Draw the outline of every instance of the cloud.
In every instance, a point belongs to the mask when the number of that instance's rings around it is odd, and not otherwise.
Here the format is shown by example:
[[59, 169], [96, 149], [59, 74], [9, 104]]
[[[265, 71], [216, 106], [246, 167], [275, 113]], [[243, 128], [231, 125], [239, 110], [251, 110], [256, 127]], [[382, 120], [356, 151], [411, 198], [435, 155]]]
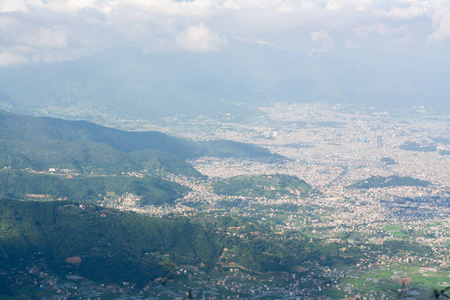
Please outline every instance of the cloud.
[[272, 43], [271, 43], [261, 39], [262, 38], [257, 39], [255, 42], [259, 47], [264, 46], [269, 46], [273, 47], [276, 45]]
[[176, 40], [181, 49], [183, 49], [194, 52], [201, 52], [216, 51], [227, 45], [228, 43], [226, 39], [220, 37], [215, 33], [208, 28], [204, 24], [190, 26], [176, 37]]
[[32, 33], [27, 34], [23, 37], [21, 39], [24, 44], [31, 47], [42, 48], [46, 49], [57, 48], [64, 48], [67, 46], [67, 42], [65, 34], [62, 30], [54, 28], [38, 28], [40, 29]]
[[28, 6], [25, 0], [4, 0], [0, 2], [0, 12], [27, 12], [28, 10]]
[[383, 36], [390, 36], [404, 33], [406, 28], [402, 27], [390, 27], [383, 23], [378, 23], [376, 24], [372, 24], [355, 28], [353, 30], [356, 34], [358, 36], [367, 36], [373, 33]]
[[5, 66], [20, 64], [28, 62], [28, 60], [24, 56], [17, 54], [9, 52], [0, 52], [0, 66], [4, 67]]
[[428, 36], [427, 40], [431, 43], [437, 42], [441, 42], [445, 40], [450, 39], [450, 12], [446, 9], [442, 9], [434, 14], [433, 19], [433, 24], [436, 29], [435, 30], [432, 34]]
[[154, 51], [204, 52], [213, 51], [227, 51], [227, 45], [246, 43], [263, 45], [269, 40], [271, 46], [281, 50], [302, 51], [331, 51], [339, 47], [372, 48], [380, 50], [429, 55], [440, 52], [440, 57], [448, 57], [450, 52], [450, 1], [440, 0], [419, 1], [415, 0], [392, 1], [370, 0], [329, 0], [325, 1], [303, 0], [201, 0], [186, 1], [166, 0], [51, 0], [1, 0], [0, 5], [0, 53], [13, 53], [26, 59], [17, 62], [73, 59], [109, 48], [128, 46], [142, 47]]
[[313, 48], [312, 51], [317, 52], [323, 52], [331, 49], [334, 45], [335, 44], [333, 40], [327, 32], [323, 29], [319, 30], [321, 31], [314, 32], [310, 34], [311, 36], [312, 41], [320, 44], [320, 48]]
[[428, 7], [424, 6], [410, 6], [412, 7], [402, 8], [395, 8], [388, 11], [383, 10], [379, 10], [375, 11], [375, 15], [379, 17], [389, 17], [398, 19], [409, 20], [420, 17], [425, 16], [428, 12]]

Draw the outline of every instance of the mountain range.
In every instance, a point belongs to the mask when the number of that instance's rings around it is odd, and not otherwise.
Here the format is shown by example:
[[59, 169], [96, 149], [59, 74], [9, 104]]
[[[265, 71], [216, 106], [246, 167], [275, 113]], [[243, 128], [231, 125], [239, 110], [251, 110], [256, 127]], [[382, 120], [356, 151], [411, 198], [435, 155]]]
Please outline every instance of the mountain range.
[[269, 47], [234, 46], [226, 52], [196, 53], [152, 53], [139, 48], [116, 48], [68, 62], [5, 67], [0, 74], [0, 108], [28, 114], [37, 112], [43, 115], [85, 118], [93, 120], [100, 115], [113, 116], [120, 118], [141, 118], [152, 120], [163, 117], [195, 117], [200, 115], [219, 116], [240, 120], [260, 114], [256, 107], [278, 101], [299, 102], [319, 101], [356, 103], [367, 106], [375, 106], [383, 109], [423, 105], [448, 110], [450, 90], [447, 80], [450, 76], [450, 62], [402, 55], [357, 49], [350, 49], [317, 54], [285, 51], [278, 51]]

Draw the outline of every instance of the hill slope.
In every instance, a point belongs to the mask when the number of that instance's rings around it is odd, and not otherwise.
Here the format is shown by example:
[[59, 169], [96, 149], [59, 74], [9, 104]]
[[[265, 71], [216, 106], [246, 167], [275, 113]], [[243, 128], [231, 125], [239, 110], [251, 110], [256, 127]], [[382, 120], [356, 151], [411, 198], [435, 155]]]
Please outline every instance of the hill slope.
[[372, 176], [366, 179], [357, 182], [347, 187], [352, 188], [361, 189], [378, 188], [392, 187], [403, 186], [419, 186], [423, 187], [428, 186], [431, 182], [421, 180], [406, 176], [401, 177], [394, 175], [386, 177], [380, 176]]
[[[89, 204], [83, 206], [68, 202], [31, 202], [0, 199], [0, 281], [4, 273], [11, 274], [21, 269], [42, 263], [59, 275], [76, 274], [101, 283], [128, 281], [141, 285], [162, 275], [163, 270], [157, 264], [157, 259], [166, 254], [171, 254], [171, 260], [178, 265], [190, 265], [207, 271], [218, 265], [238, 264], [245, 268], [260, 272], [272, 272], [276, 271], [295, 272], [296, 268], [312, 261], [326, 261], [326, 266], [341, 263], [354, 264], [354, 258], [339, 257], [336, 246], [298, 234], [290, 233], [290, 239], [268, 238], [272, 229], [261, 227], [252, 222], [227, 216], [216, 218], [204, 219], [198, 224], [183, 217], [159, 218], [128, 212], [122, 212]], [[231, 230], [237, 230], [247, 238], [226, 234], [227, 226]], [[225, 247], [230, 255], [220, 257]], [[261, 236], [253, 234], [260, 231]]]
[[32, 174], [25, 172], [10, 170], [0, 170], [0, 197], [19, 199], [34, 200], [38, 199], [45, 200], [58, 200], [65, 199], [69, 201], [84, 203], [94, 203], [103, 204], [105, 198], [113, 199], [115, 200], [130, 193], [140, 197], [136, 202], [137, 205], [154, 205], [173, 204], [175, 200], [186, 194], [189, 189], [186, 187], [173, 182], [153, 177], [138, 178], [125, 176], [90, 176], [70, 178], [59, 176], [44, 174]]
[[264, 175], [242, 176], [238, 176], [215, 182], [212, 185], [215, 193], [223, 195], [251, 197], [265, 197], [271, 199], [275, 199], [287, 196], [303, 195], [312, 189], [305, 181], [293, 176], [278, 174], [273, 175]]
[[[221, 248], [212, 234], [184, 218], [168, 219], [159, 219], [133, 213], [108, 210], [92, 205], [79, 206], [66, 202], [48, 202], [44, 203], [7, 200], [0, 200], [0, 271], [12, 272], [9, 268], [34, 265], [43, 259], [51, 270], [61, 275], [71, 272], [99, 282], [117, 282], [128, 281], [142, 285], [161, 275], [164, 271], [157, 263], [158, 254], [173, 253], [179, 264], [192, 264], [203, 263], [210, 266], [221, 253]], [[77, 263], [69, 262], [71, 257], [77, 258]]]
[[[39, 118], [27, 116], [22, 116], [0, 111], [0, 167], [9, 166], [16, 168], [22, 168], [29, 167], [38, 169], [57, 168], [66, 168], [89, 172], [93, 169], [101, 169], [106, 172], [139, 171], [145, 169], [157, 169], [166, 171], [170, 173], [191, 176], [201, 175], [183, 160], [204, 155], [238, 157], [279, 157], [260, 147], [228, 141], [215, 141], [198, 143], [174, 137], [158, 132], [129, 132], [101, 126], [84, 121], [70, 121], [52, 118]], [[219, 147], [227, 151], [218, 151]]]

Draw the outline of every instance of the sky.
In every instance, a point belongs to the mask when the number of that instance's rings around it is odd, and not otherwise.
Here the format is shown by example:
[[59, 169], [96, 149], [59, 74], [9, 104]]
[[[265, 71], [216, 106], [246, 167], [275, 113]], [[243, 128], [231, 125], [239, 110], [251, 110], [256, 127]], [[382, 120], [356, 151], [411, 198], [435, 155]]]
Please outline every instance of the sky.
[[428, 1], [410, 0], [389, 1], [363, 0], [325, 0], [321, 1], [301, 0], [207, 0], [182, 1], [158, 0], [0, 0], [0, 67], [40, 62], [52, 62], [73, 60], [115, 47], [140, 47], [150, 52], [194, 52], [201, 53], [227, 51], [238, 45], [252, 45], [272, 48], [282, 51], [300, 51], [312, 54], [331, 52], [341, 49], [368, 49], [450, 60], [450, 0], [432, 0]]

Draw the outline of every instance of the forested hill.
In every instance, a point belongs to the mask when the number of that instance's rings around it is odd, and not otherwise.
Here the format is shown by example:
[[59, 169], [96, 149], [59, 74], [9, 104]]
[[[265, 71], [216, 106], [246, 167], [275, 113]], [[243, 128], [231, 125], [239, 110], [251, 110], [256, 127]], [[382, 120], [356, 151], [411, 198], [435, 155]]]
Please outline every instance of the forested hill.
[[[6, 280], [2, 274], [10, 274], [15, 270], [22, 270], [37, 265], [61, 276], [68, 274], [80, 275], [100, 283], [117, 282], [126, 281], [142, 285], [162, 275], [165, 270], [158, 266], [158, 259], [168, 254], [176, 265], [191, 265], [204, 270], [235, 263], [244, 268], [260, 272], [296, 272], [296, 267], [318, 261], [330, 266], [343, 263], [353, 264], [359, 253], [352, 250], [350, 257], [339, 256], [337, 249], [342, 246], [328, 244], [302, 235], [290, 233], [290, 238], [272, 240], [267, 238], [272, 229], [262, 227], [240, 218], [227, 216], [204, 218], [198, 223], [185, 217], [159, 218], [87, 204], [82, 205], [63, 201], [45, 202], [19, 201], [0, 198], [0, 269], [0, 283]], [[226, 234], [226, 228], [237, 230], [244, 238]], [[229, 256], [222, 255], [227, 247]], [[0, 284], [0, 296], [2, 291]]]
[[46, 201], [51, 200], [64, 199], [75, 202], [86, 203], [99, 203], [103, 204], [106, 198], [111, 198], [122, 197], [130, 192], [138, 197], [135, 204], [140, 205], [156, 205], [173, 204], [175, 200], [182, 197], [188, 192], [188, 188], [177, 183], [155, 177], [148, 176], [141, 178], [126, 176], [85, 176], [72, 178], [63, 176], [57, 176], [45, 174], [31, 174], [27, 172], [14, 170], [0, 170], [0, 197], [16, 199], [33, 200], [39, 199]]
[[60, 275], [69, 274], [77, 274], [98, 282], [117, 282], [128, 281], [142, 285], [164, 274], [165, 270], [158, 265], [158, 256], [171, 252], [177, 264], [203, 264], [208, 267], [213, 264], [221, 253], [222, 249], [217, 240], [218, 237], [185, 218], [155, 218], [128, 212], [122, 212], [87, 204], [83, 206], [67, 202], [29, 202], [9, 200], [0, 200], [0, 277], [3, 272], [10, 274], [10, 268], [15, 269], [39, 264], [43, 260], [48, 268]]
[[404, 177], [394, 175], [386, 177], [380, 176], [372, 176], [366, 179], [357, 182], [347, 187], [352, 188], [363, 189], [376, 188], [394, 187], [403, 186], [418, 186], [422, 187], [429, 186], [430, 182], [417, 179], [406, 176], [402, 176]]
[[304, 195], [311, 190], [311, 187], [304, 181], [295, 176], [279, 174], [270, 175], [238, 176], [214, 182], [212, 185], [214, 192], [221, 195], [252, 197], [265, 197], [269, 199], [276, 199], [284, 197], [288, 197]]
[[28, 167], [42, 169], [53, 167], [60, 167], [86, 171], [97, 168], [109, 172], [132, 171], [147, 169], [162, 169], [171, 173], [193, 176], [201, 175], [183, 160], [201, 156], [232, 157], [264, 157], [268, 158], [279, 157], [268, 150], [257, 146], [228, 141], [215, 141], [198, 143], [174, 137], [158, 132], [134, 132], [122, 131], [97, 125], [84, 121], [70, 121], [53, 118], [41, 118], [16, 115], [0, 110], [0, 167], [9, 166], [20, 168]]

